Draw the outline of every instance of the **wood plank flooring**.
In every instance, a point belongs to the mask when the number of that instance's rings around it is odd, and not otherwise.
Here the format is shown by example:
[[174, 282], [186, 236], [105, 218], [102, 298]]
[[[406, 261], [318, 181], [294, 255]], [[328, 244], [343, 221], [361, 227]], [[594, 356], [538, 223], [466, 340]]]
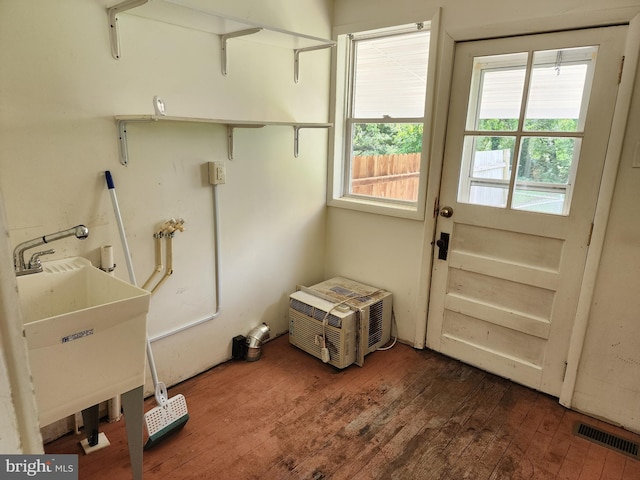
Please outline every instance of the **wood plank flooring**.
[[[582, 421], [639, 443], [640, 437], [564, 408], [554, 399], [435, 353], [399, 344], [392, 349], [369, 354], [362, 369], [355, 365], [343, 370], [336, 370], [290, 345], [285, 335], [262, 346], [262, 358], [256, 362], [228, 362], [170, 389], [169, 397], [181, 392], [186, 397], [190, 418], [185, 428], [144, 454], [144, 479], [261, 479], [338, 479], [426, 479], [517, 479], [640, 479], [640, 461], [571, 435], [574, 422]], [[85, 456], [75, 435], [67, 435], [45, 446], [46, 453], [78, 453], [80, 480], [131, 479], [124, 422], [100, 424], [112, 446]], [[155, 406], [153, 399], [146, 400], [145, 411]]]

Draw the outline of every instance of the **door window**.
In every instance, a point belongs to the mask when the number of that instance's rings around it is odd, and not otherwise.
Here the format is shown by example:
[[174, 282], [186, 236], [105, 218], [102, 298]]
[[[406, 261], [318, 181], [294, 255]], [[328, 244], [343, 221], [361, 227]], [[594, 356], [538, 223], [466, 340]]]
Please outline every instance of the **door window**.
[[458, 202], [478, 205], [568, 216], [582, 138], [598, 46], [574, 48], [514, 53], [477, 57], [474, 60], [466, 122], [458, 196]]

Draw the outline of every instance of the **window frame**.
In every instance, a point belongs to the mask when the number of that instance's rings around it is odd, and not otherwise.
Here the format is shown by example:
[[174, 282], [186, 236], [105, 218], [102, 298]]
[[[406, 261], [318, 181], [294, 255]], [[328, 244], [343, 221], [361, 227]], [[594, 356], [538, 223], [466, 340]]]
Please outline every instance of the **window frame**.
[[[337, 45], [334, 59], [332, 84], [334, 89], [332, 111], [334, 127], [331, 140], [330, 150], [327, 203], [330, 206], [417, 220], [423, 220], [425, 215], [425, 204], [431, 141], [431, 119], [435, 96], [435, 82], [437, 37], [433, 20], [375, 29], [364, 29], [357, 33], [341, 33], [335, 37]], [[353, 103], [354, 36], [357, 40], [402, 34], [417, 30], [418, 23], [430, 31], [430, 39], [424, 112], [423, 117], [407, 118], [360, 118], [350, 117]], [[418, 191], [417, 201], [405, 201], [350, 193], [351, 161], [351, 128], [354, 123], [422, 123], [423, 132]]]

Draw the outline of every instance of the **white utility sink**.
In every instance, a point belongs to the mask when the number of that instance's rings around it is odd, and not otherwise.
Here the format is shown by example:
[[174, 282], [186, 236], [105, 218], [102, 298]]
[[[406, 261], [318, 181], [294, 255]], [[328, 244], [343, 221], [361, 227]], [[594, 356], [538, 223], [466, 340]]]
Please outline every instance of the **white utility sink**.
[[40, 425], [44, 426], [144, 384], [146, 337], [146, 321], [150, 293], [118, 279], [93, 266], [85, 258], [76, 257], [42, 263], [44, 272], [17, 277], [25, 333], [40, 419]]

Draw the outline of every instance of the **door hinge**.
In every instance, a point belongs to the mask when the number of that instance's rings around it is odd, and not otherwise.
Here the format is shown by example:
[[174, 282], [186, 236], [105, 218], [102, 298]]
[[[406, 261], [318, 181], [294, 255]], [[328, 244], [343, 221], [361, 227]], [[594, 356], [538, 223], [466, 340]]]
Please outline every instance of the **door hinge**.
[[622, 79], [623, 68], [624, 66], [625, 56], [622, 56], [620, 64], [618, 80], [618, 84], [620, 84]]
[[563, 372], [562, 379], [563, 383], [566, 377], [567, 370], [568, 364], [566, 360], [564, 363], [564, 367]]
[[592, 238], [594, 227], [594, 223], [592, 222], [590, 226], [589, 234], [588, 235], [587, 246], [591, 246], [590, 245]]

